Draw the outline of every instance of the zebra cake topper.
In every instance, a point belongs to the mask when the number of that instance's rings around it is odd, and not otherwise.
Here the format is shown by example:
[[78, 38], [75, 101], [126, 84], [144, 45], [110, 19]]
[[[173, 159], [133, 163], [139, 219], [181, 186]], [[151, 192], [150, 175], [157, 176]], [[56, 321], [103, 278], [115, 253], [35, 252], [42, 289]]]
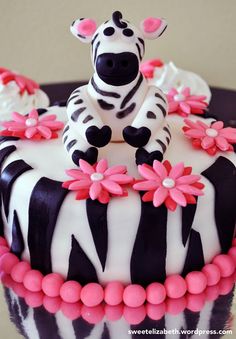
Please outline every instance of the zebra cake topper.
[[142, 75], [139, 69], [145, 50], [145, 39], [154, 39], [159, 37], [167, 27], [165, 20], [158, 18], [148, 18], [142, 21], [138, 29], [122, 18], [122, 14], [117, 11], [112, 14], [112, 18], [97, 27], [95, 20], [82, 18], [72, 22], [71, 31], [80, 41], [91, 44], [91, 55], [94, 73], [88, 84], [73, 91], [67, 103], [67, 112], [69, 120], [65, 128], [63, 139], [65, 147], [74, 163], [78, 165], [80, 158], [92, 164], [97, 161], [98, 153], [98, 148], [106, 146], [110, 142], [126, 142], [136, 149], [136, 164], [148, 163], [152, 165], [153, 161], [162, 159], [170, 141], [171, 135], [166, 119], [167, 103], [165, 96], [157, 87], [148, 85], [147, 81]]

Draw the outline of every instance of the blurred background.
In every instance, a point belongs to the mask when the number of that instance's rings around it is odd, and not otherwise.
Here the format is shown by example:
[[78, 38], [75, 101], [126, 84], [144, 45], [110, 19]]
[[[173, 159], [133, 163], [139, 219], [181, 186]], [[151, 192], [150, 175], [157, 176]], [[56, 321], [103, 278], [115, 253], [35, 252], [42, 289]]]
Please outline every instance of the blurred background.
[[201, 75], [210, 85], [227, 88], [236, 89], [236, 41], [235, 37], [236, 29], [236, 0], [230, 0], [225, 1], [219, 0], [111, 0], [107, 1], [103, 0], [42, 0], [38, 1], [26, 0], [0, 0], [0, 66], [16, 70], [42, 83], [82, 80], [89, 79], [92, 73], [92, 69], [89, 57], [89, 46], [81, 43], [70, 34], [69, 27], [73, 20], [82, 17], [95, 18], [99, 24], [110, 18], [111, 14], [114, 10], [120, 10], [126, 19], [137, 25], [144, 18], [150, 16], [160, 16], [166, 18], [168, 22], [168, 28], [161, 38], [153, 41], [147, 41], [145, 59], [158, 57], [167, 62], [172, 60], [178, 67], [193, 71]]

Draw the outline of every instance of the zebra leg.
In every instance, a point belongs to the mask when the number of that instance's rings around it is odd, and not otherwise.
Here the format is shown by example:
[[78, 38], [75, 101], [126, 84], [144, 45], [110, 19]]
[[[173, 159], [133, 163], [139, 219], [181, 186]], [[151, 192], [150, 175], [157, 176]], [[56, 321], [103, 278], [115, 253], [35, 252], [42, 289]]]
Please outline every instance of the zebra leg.
[[158, 160], [161, 161], [163, 160], [163, 156], [170, 142], [171, 138], [171, 134], [169, 125], [165, 122], [161, 128], [157, 131], [153, 138], [151, 138], [146, 146], [141, 148], [138, 148], [136, 152], [136, 163], [137, 165], [145, 163], [150, 165], [152, 166], [154, 160]]
[[65, 126], [63, 134], [63, 143], [65, 148], [73, 162], [78, 166], [79, 164], [79, 160], [82, 159], [92, 164], [96, 163], [98, 154], [98, 149], [95, 147], [91, 147], [91, 145], [80, 135], [73, 130], [69, 123]]

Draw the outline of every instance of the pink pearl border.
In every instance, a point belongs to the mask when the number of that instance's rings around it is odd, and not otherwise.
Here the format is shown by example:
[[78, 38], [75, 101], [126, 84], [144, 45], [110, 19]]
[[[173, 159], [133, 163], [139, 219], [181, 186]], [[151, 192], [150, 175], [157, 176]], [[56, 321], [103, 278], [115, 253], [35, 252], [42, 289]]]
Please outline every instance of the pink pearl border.
[[[204, 292], [207, 287], [214, 287], [218, 283], [220, 278], [226, 278], [232, 276], [236, 267], [236, 237], [231, 247], [227, 254], [220, 254], [215, 257], [211, 264], [206, 264], [201, 271], [194, 271], [187, 274], [186, 279], [177, 274], [168, 276], [163, 284], [157, 283], [151, 283], [145, 290], [141, 285], [131, 284], [124, 286], [118, 281], [110, 282], [104, 287], [97, 283], [90, 283], [82, 287], [77, 281], [64, 281], [63, 277], [59, 274], [53, 273], [43, 276], [39, 271], [31, 269], [27, 264], [22, 265], [17, 257], [11, 253], [6, 241], [3, 237], [0, 237], [0, 272], [10, 275], [12, 280], [18, 283], [22, 283], [22, 286], [29, 292], [44, 294], [48, 297], [53, 298], [61, 298], [63, 302], [70, 303], [77, 303], [81, 301], [86, 307], [94, 307], [99, 305], [104, 301], [111, 306], [117, 306], [122, 302], [129, 307], [140, 307], [146, 302], [150, 303], [153, 305], [159, 305], [166, 300], [170, 300], [179, 299], [189, 292], [194, 298], [194, 295], [199, 295]], [[47, 304], [48, 309], [55, 308], [58, 303]], [[38, 302], [34, 300], [33, 305]]]

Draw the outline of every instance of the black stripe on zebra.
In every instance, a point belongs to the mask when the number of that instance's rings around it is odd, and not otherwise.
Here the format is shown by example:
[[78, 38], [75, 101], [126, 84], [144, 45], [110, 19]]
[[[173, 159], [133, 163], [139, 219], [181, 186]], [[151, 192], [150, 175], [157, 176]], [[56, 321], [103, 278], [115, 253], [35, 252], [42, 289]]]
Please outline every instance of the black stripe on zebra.
[[65, 144], [66, 140], [67, 142], [68, 136], [67, 134], [63, 140], [63, 144]]
[[13, 217], [12, 230], [12, 239], [10, 251], [13, 253], [20, 259], [25, 247], [24, 240], [22, 235], [21, 228], [18, 217], [17, 213], [14, 209]]
[[109, 329], [106, 323], [104, 321], [102, 336], [101, 334], [101, 339], [111, 339], [111, 338], [110, 334]]
[[[186, 325], [186, 329], [190, 331], [193, 331], [197, 329], [197, 326], [199, 322], [200, 316], [200, 312], [194, 312], [186, 308], [183, 313], [184, 313], [184, 317]], [[188, 339], [189, 337], [190, 339], [191, 335], [187, 337]]]
[[142, 45], [143, 47], [143, 52], [145, 52], [145, 43], [143, 39], [139, 37], [138, 40]]
[[82, 121], [84, 124], [92, 120], [94, 118], [90, 115], [86, 116], [88, 117], [84, 117], [86, 118]]
[[67, 125], [63, 131], [63, 136], [69, 129], [69, 125]]
[[162, 95], [158, 93], [155, 93], [155, 97], [156, 97], [160, 99], [166, 104], [166, 101]]
[[92, 45], [94, 44], [94, 40], [95, 41], [99, 34], [97, 33], [93, 38], [91, 42], [91, 46]]
[[169, 145], [170, 141], [170, 138], [166, 137], [167, 144]]
[[169, 136], [171, 139], [171, 134], [168, 128], [165, 126], [163, 129]]
[[91, 85], [92, 85], [95, 91], [103, 96], [106, 96], [116, 98], [120, 98], [120, 94], [113, 92], [109, 92], [99, 89], [99, 88], [95, 82], [94, 78], [92, 77], [91, 81]]
[[87, 199], [86, 202], [87, 215], [90, 228], [93, 238], [93, 239], [99, 259], [103, 270], [104, 272], [106, 262], [108, 246], [108, 239], [107, 216], [107, 204], [103, 204], [96, 200]]
[[148, 111], [146, 115], [148, 119], [156, 119], [156, 115], [151, 111]]
[[116, 113], [116, 117], [119, 119], [125, 118], [127, 116], [131, 113], [132, 113], [136, 105], [137, 104], [133, 103], [125, 109]]
[[79, 98], [79, 99], [74, 102], [75, 105], [83, 103], [83, 100]]
[[42, 306], [33, 309], [33, 316], [36, 327], [38, 332], [38, 336], [40, 339], [47, 338], [58, 339], [62, 339], [57, 323], [56, 318], [54, 314], [50, 313]]
[[167, 147], [166, 146], [160, 139], [156, 139], [156, 141], [161, 147], [164, 154], [165, 152]]
[[123, 109], [126, 105], [132, 98], [135, 94], [140, 86], [143, 80], [143, 74], [142, 76], [141, 72], [138, 80], [136, 84], [129, 92], [125, 97], [122, 102], [120, 108]]
[[136, 46], [138, 51], [140, 62], [142, 59], [141, 51], [140, 47], [138, 43], [136, 43]]
[[[194, 218], [197, 206], [197, 202], [196, 204], [189, 204], [185, 207], [182, 208], [182, 242], [184, 246], [185, 246], [189, 236]], [[197, 196], [196, 199], [197, 201]]]
[[234, 234], [235, 229], [236, 215], [236, 168], [231, 161], [224, 157], [220, 156], [209, 168], [202, 172], [202, 175], [206, 177], [210, 181], [214, 187], [215, 191], [215, 220], [222, 251], [223, 253], [227, 253], [227, 252], [231, 246]]
[[86, 110], [86, 107], [81, 107], [83, 108], [80, 108], [74, 111], [71, 116], [72, 121], [76, 122], [81, 114]]
[[30, 198], [29, 209], [28, 244], [30, 255], [30, 259], [32, 268], [40, 270], [44, 274], [52, 273], [51, 254], [51, 247], [52, 239], [58, 216], [61, 206], [69, 190], [62, 188], [62, 182], [57, 181], [44, 177], [42, 177], [35, 185]]
[[81, 317], [78, 318], [72, 321], [72, 325], [74, 330], [75, 338], [79, 339], [83, 339], [88, 338], [91, 334], [92, 331], [95, 325], [88, 322]]
[[72, 140], [67, 144], [66, 148], [68, 152], [69, 152], [72, 147], [77, 143], [77, 140], [74, 139]]
[[78, 94], [76, 94], [71, 96], [70, 96], [68, 100], [67, 101], [67, 105], [66, 103], [67, 107], [69, 103], [74, 99], [78, 97]]
[[167, 242], [166, 236], [167, 232], [167, 208], [163, 205], [157, 208], [153, 206], [152, 202], [143, 202], [141, 199], [141, 216], [135, 241], [131, 258], [131, 279], [132, 283], [139, 284], [146, 286], [154, 281], [164, 282], [166, 275], [166, 264]]
[[16, 141], [20, 139], [20, 138], [12, 136], [0, 136], [0, 144], [1, 144], [8, 141]]
[[193, 229], [191, 229], [188, 249], [186, 257], [182, 274], [184, 276], [186, 276], [189, 272], [194, 271], [200, 271], [203, 267], [205, 263], [204, 261], [204, 257], [200, 233], [196, 231]]
[[105, 110], [110, 110], [114, 108], [114, 105], [109, 103], [108, 103], [102, 99], [98, 99], [97, 101], [100, 107]]
[[[0, 172], [2, 168], [3, 163], [10, 154], [16, 150], [16, 146], [12, 145], [10, 146], [8, 146], [0, 150]], [[3, 236], [4, 234], [4, 225], [1, 212], [0, 213], [0, 236]], [[0, 193], [0, 202], [1, 200], [1, 191]]]
[[160, 104], [156, 104], [156, 105], [161, 111], [164, 117], [166, 116], [166, 111], [164, 107]]
[[48, 110], [43, 108], [39, 108], [37, 109], [38, 115], [42, 115], [48, 111]]
[[100, 41], [98, 41], [95, 47], [94, 52], [94, 64], [95, 64], [97, 56], [97, 52], [100, 45]]
[[27, 171], [32, 169], [32, 167], [30, 166], [22, 160], [16, 160], [12, 162], [3, 170], [3, 171], [1, 175], [0, 182], [0, 186], [2, 197], [5, 212], [6, 218], [8, 218], [9, 210], [9, 203], [11, 194], [11, 190], [14, 183], [18, 177]]
[[69, 260], [69, 265], [67, 277], [67, 280], [73, 280], [77, 281], [82, 285], [86, 285], [87, 283], [94, 282], [98, 282], [98, 278], [94, 267], [90, 260], [85, 253], [76, 239], [74, 235], [72, 235], [71, 248], [71, 250]]

